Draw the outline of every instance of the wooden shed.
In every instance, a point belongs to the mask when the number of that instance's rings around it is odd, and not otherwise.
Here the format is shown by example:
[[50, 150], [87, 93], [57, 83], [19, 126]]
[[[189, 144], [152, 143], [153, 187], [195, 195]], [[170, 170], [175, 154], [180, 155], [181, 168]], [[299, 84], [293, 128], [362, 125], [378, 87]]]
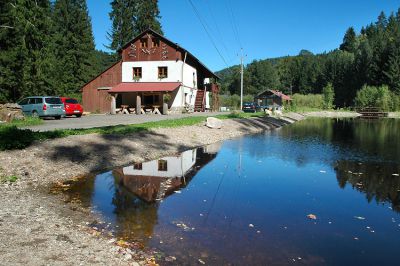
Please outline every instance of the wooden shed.
[[293, 99], [289, 98], [291, 97], [286, 95], [279, 91], [269, 89], [260, 93], [254, 98], [257, 105], [264, 109], [267, 108], [274, 108], [278, 107], [278, 108], [283, 106], [286, 101], [287, 103]]

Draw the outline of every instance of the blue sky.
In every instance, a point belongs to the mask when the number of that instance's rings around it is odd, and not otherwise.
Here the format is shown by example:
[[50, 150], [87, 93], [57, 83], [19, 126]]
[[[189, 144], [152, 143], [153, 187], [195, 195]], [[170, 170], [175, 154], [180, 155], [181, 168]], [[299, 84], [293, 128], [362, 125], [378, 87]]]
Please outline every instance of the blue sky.
[[[202, 20], [206, 23], [210, 35], [224, 59], [217, 52], [190, 4], [189, 0], [159, 0], [161, 22], [165, 36], [188, 50], [214, 71], [239, 63], [238, 55], [242, 46], [246, 55], [245, 64], [255, 60], [298, 54], [301, 49], [307, 49], [314, 53], [319, 53], [337, 48], [340, 44], [347, 27], [352, 26], [358, 31], [364, 26], [375, 21], [381, 10], [388, 14], [396, 12], [400, 6], [400, 0], [337, 0], [333, 1], [319, 0], [247, 0], [191, 0], [198, 10]], [[106, 34], [111, 28], [111, 22], [108, 15], [110, 11], [110, 1], [104, 0], [87, 0], [90, 15], [92, 20], [96, 49], [107, 50], [104, 46], [109, 44]], [[235, 24], [237, 31], [236, 35]]]

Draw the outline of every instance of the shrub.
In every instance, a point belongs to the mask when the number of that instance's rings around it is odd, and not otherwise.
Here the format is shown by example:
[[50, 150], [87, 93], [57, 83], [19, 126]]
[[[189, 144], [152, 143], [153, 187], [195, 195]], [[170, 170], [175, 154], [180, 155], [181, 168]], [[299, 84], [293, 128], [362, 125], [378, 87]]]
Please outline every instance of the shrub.
[[0, 150], [18, 149], [22, 149], [30, 145], [35, 139], [34, 133], [30, 130], [26, 129], [19, 129], [15, 126], [4, 126], [0, 127]]
[[384, 111], [395, 111], [400, 109], [400, 96], [397, 95], [389, 90], [388, 86], [384, 85], [379, 87], [373, 86], [364, 85], [359, 91], [357, 91], [356, 97], [354, 101], [356, 107], [377, 107]]
[[333, 87], [331, 83], [328, 83], [327, 86], [324, 87], [322, 91], [323, 95], [323, 105], [324, 109], [333, 109], [334, 107], [334, 105], [333, 104], [335, 95]]
[[[234, 95], [220, 95], [220, 100], [221, 106], [229, 107], [230, 109], [235, 110], [239, 110], [240, 108], [240, 95], [232, 94]], [[243, 102], [254, 102], [254, 96], [249, 94], [243, 96]]]
[[294, 94], [292, 97], [293, 101], [292, 102], [292, 107], [293, 105], [295, 109], [305, 109], [303, 108], [310, 109], [321, 109], [324, 107], [324, 103], [323, 96], [320, 94], [309, 94], [305, 95], [301, 94]]

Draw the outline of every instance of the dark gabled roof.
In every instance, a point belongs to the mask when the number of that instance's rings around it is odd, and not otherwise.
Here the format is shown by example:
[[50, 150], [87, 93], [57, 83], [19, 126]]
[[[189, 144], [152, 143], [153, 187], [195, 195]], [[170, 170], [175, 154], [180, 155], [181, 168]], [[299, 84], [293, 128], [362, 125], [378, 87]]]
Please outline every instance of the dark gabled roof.
[[197, 58], [187, 50], [176, 43], [173, 42], [165, 37], [159, 33], [150, 28], [135, 36], [137, 37], [135, 37], [133, 38], [119, 49], [118, 52], [120, 53], [125, 49], [133, 42], [134, 42], [139, 39], [145, 34], [150, 32], [155, 35], [159, 38], [166, 42], [170, 44], [170, 46], [175, 47], [182, 50], [188, 54], [190, 56], [201, 66], [207, 71], [215, 77], [219, 79], [220, 79], [214, 72], [209, 69]]
[[290, 96], [288, 96], [277, 90], [268, 89], [268, 90], [263, 91], [256, 95], [256, 99], [257, 98], [261, 96], [267, 92], [270, 92], [275, 95], [283, 99], [284, 100], [292, 100]]

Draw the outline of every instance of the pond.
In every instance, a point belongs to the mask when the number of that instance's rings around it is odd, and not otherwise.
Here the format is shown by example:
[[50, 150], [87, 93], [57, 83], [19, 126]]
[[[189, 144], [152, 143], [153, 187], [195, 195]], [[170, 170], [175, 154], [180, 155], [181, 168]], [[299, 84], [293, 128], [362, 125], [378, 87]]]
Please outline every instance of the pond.
[[268, 133], [248, 136], [188, 151], [149, 162], [134, 164], [80, 180], [66, 192], [71, 199], [78, 200], [84, 206], [94, 208], [110, 226], [115, 237], [139, 242], [147, 247], [156, 249], [169, 256], [177, 258], [174, 262], [160, 261], [161, 264], [259, 265], [273, 264], [350, 265], [395, 265], [399, 262], [400, 230], [400, 121], [390, 119], [372, 120], [350, 119], [308, 119]]

